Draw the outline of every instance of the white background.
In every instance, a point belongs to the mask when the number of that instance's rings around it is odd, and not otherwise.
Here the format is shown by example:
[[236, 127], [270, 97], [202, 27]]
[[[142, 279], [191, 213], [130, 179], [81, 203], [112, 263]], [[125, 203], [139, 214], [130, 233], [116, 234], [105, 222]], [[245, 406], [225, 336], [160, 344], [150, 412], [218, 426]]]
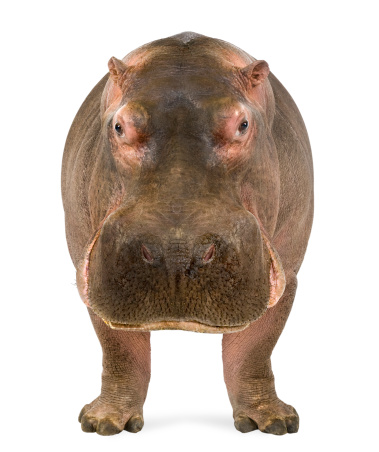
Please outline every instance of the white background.
[[[378, 255], [378, 27], [375, 1], [171, 1], [76, 1], [58, 2], [4, 2], [1, 8], [1, 207], [2, 296], [1, 301], [1, 448], [5, 451], [39, 450], [146, 451], [264, 450], [268, 451], [379, 450], [378, 419]], [[313, 150], [315, 173], [315, 221], [307, 253], [299, 275], [299, 288], [292, 313], [272, 357], [279, 397], [296, 407], [301, 419], [299, 434], [277, 437], [257, 431], [243, 435], [234, 429], [231, 409], [223, 381], [221, 355], [221, 336], [176, 331], [152, 333], [152, 378], [144, 410], [145, 426], [139, 434], [122, 433], [111, 438], [81, 432], [77, 417], [81, 407], [97, 396], [100, 390], [101, 350], [86, 311], [74, 286], [75, 272], [66, 247], [63, 211], [60, 194], [60, 166], [65, 139], [75, 114], [87, 94], [107, 70], [107, 61], [112, 55], [120, 58], [143, 43], [188, 30], [229, 41], [256, 57], [265, 60], [296, 101], [307, 126]]]

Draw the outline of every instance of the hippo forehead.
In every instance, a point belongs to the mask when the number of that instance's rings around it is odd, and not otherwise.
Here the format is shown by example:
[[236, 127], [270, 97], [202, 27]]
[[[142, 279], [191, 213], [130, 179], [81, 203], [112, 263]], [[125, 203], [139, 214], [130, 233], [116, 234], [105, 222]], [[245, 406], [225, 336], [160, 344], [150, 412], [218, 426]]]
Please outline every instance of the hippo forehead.
[[194, 103], [205, 101], [210, 98], [215, 99], [229, 97], [244, 100], [236, 71], [236, 67], [243, 67], [251, 62], [251, 58], [229, 49], [208, 38], [190, 32], [186, 32], [166, 39], [157, 41], [124, 59], [128, 66], [133, 66], [130, 80], [125, 91], [128, 97], [151, 103], [165, 101], [167, 107], [177, 99], [186, 98]]

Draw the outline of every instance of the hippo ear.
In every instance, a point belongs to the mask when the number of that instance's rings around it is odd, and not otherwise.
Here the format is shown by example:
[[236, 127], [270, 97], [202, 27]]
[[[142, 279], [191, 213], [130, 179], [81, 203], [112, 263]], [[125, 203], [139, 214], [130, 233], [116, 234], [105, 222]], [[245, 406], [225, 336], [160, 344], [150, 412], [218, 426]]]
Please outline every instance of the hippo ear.
[[246, 78], [250, 82], [253, 87], [258, 85], [262, 83], [266, 79], [269, 74], [269, 67], [266, 61], [262, 60], [258, 60], [240, 70], [240, 72], [244, 78]]
[[123, 79], [123, 77], [128, 68], [122, 61], [112, 56], [108, 63], [109, 73], [110, 71], [110, 76], [113, 82], [121, 87]]

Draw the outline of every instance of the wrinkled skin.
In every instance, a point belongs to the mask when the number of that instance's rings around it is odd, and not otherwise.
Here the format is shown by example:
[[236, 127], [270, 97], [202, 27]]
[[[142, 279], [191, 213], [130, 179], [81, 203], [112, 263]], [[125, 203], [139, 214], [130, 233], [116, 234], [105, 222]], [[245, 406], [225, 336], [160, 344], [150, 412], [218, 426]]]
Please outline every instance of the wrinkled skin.
[[291, 309], [296, 290], [297, 274], [305, 253], [313, 218], [313, 173], [310, 147], [304, 123], [291, 97], [269, 70], [266, 61], [257, 61], [241, 50], [225, 42], [188, 32], [142, 46], [121, 60], [110, 58], [109, 72], [90, 93], [76, 116], [67, 138], [62, 169], [62, 187], [68, 246], [76, 268], [79, 293], [86, 305], [103, 350], [102, 394], [82, 410], [79, 417], [83, 430], [108, 435], [125, 430], [136, 432], [143, 427], [143, 407], [150, 377], [150, 330], [176, 329], [223, 334], [224, 376], [237, 429], [243, 432], [255, 430], [276, 434], [297, 432], [299, 419], [294, 408], [282, 402], [276, 395], [270, 357]]

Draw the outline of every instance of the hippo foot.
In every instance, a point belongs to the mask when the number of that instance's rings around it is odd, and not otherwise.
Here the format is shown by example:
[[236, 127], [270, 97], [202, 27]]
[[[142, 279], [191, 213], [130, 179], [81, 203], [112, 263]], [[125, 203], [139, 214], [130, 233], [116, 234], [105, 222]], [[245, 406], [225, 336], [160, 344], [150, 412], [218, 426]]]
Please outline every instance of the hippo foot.
[[276, 399], [259, 403], [252, 406], [245, 406], [235, 411], [234, 420], [234, 424], [236, 429], [243, 433], [246, 433], [258, 429], [265, 433], [270, 433], [276, 435], [282, 435], [288, 433], [297, 433], [299, 426], [299, 417], [295, 409], [291, 406], [284, 403], [280, 399], [276, 398]]
[[82, 431], [91, 433], [95, 432], [104, 436], [114, 435], [119, 433], [124, 430], [134, 433], [138, 432], [142, 429], [144, 422], [142, 414], [128, 409], [113, 402], [106, 402], [99, 397], [91, 403], [84, 406], [81, 411], [78, 419], [81, 424]]

